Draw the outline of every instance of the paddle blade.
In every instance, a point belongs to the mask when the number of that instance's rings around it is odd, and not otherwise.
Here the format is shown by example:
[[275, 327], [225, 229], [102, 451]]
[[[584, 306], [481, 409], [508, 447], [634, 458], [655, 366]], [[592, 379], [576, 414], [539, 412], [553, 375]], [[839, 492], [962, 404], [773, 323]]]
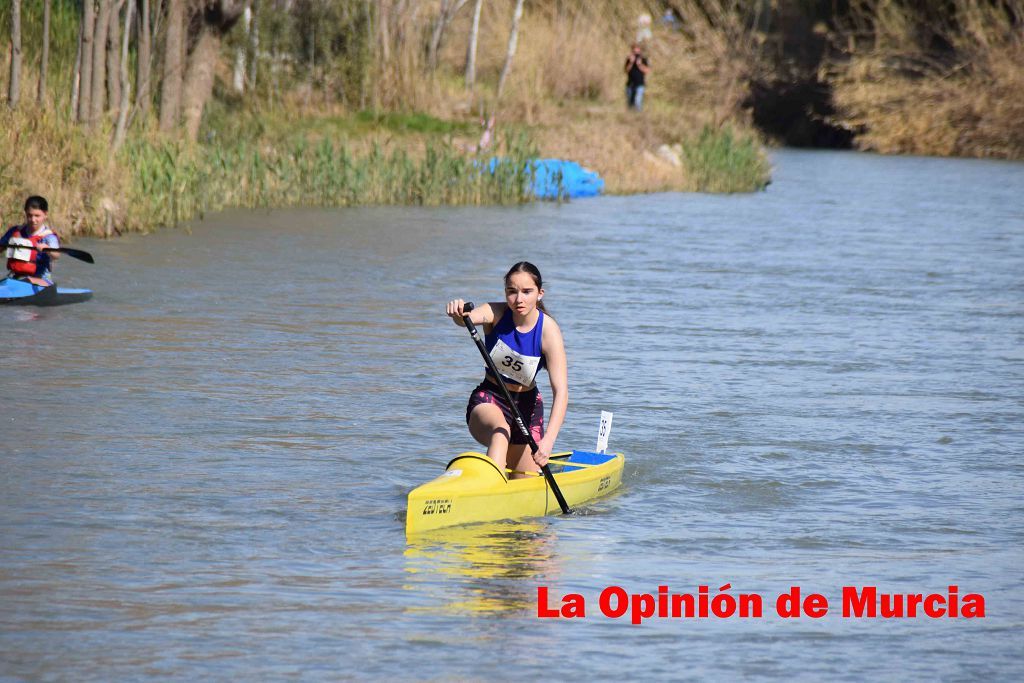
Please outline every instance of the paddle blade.
[[74, 250], [74, 255], [69, 250], [68, 254], [85, 262], [91, 264], [95, 263], [93, 256], [89, 253], [84, 251], [78, 250]]
[[47, 248], [46, 251], [55, 251], [60, 253], [64, 253], [72, 257], [83, 261], [87, 263], [94, 264], [95, 262], [93, 256], [89, 253], [85, 251], [66, 247], [61, 247], [59, 248]]

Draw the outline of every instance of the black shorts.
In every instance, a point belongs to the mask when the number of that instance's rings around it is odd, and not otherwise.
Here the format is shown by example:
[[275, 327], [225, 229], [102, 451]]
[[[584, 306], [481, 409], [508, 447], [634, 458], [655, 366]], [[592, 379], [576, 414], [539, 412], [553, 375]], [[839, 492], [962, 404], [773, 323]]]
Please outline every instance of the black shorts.
[[[523, 445], [529, 443], [516, 423], [514, 414], [507, 403], [501, 388], [489, 381], [483, 381], [474, 389], [469, 399], [466, 410], [466, 421], [469, 425], [471, 411], [478, 405], [485, 403], [497, 405], [502, 411], [510, 430], [510, 444]], [[544, 437], [544, 420], [543, 401], [538, 388], [534, 388], [524, 392], [510, 392], [523, 419], [535, 441], [539, 442]]]

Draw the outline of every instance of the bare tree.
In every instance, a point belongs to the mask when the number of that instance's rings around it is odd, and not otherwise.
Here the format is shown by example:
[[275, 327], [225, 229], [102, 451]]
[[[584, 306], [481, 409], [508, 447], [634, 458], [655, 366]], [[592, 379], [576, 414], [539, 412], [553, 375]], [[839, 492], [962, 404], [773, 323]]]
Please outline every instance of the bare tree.
[[46, 81], [48, 76], [50, 37], [51, 9], [51, 0], [44, 0], [43, 11], [43, 29], [41, 47], [40, 71], [37, 92], [37, 102], [41, 105], [43, 104], [46, 96]]
[[497, 98], [501, 97], [508, 74], [510, 71], [514, 55], [516, 51], [519, 27], [519, 24], [522, 16], [524, 0], [517, 0], [514, 10], [512, 24], [507, 49], [506, 56], [499, 80], [496, 93]]
[[[150, 0], [138, 0], [139, 6], [137, 49], [136, 90], [136, 111], [144, 118], [148, 114], [150, 99], [150, 81], [151, 77], [152, 45], [151, 41], [152, 29], [150, 22]], [[126, 26], [131, 25], [127, 21]]]
[[465, 75], [465, 84], [466, 88], [471, 90], [475, 85], [476, 56], [479, 26], [483, 0], [475, 0], [473, 17], [469, 39], [466, 62]]
[[113, 0], [100, 0], [93, 37], [92, 54], [92, 78], [89, 115], [86, 123], [90, 128], [98, 125], [104, 112], [106, 88], [105, 58], [106, 46], [106, 37], [108, 32], [110, 17], [113, 7]]
[[77, 40], [76, 56], [72, 79], [70, 105], [70, 119], [73, 121], [77, 119], [80, 93], [82, 62], [82, 31], [84, 24], [81, 24]]
[[91, 106], [93, 51], [93, 36], [95, 20], [95, 10], [93, 0], [83, 0], [83, 18], [81, 30], [81, 52], [79, 90], [77, 117], [80, 123], [88, 123]]
[[250, 89], [255, 88], [257, 80], [258, 69], [259, 31], [259, 22], [258, 20], [260, 4], [260, 0], [253, 0], [251, 4], [252, 18], [250, 31], [248, 35], [249, 68], [248, 79], [248, 85]]
[[197, 138], [204, 108], [212, 93], [214, 78], [214, 70], [223, 38], [241, 17], [247, 4], [247, 0], [206, 0], [205, 5], [197, 14], [192, 17], [193, 24], [198, 24], [198, 33], [192, 50], [188, 57], [188, 62], [182, 89], [183, 118], [187, 137], [193, 140]]
[[20, 81], [22, 62], [21, 23], [21, 5], [20, 0], [11, 0], [11, 42], [10, 73], [8, 99], [10, 108], [16, 107], [20, 97]]
[[387, 64], [390, 60], [390, 54], [391, 40], [390, 36], [391, 8], [391, 0], [378, 0], [377, 4], [378, 30], [379, 37], [378, 46], [382, 63]]
[[135, 4], [132, 0], [127, 3], [125, 15], [124, 31], [120, 59], [120, 79], [121, 83], [119, 108], [117, 122], [111, 147], [111, 156], [122, 146], [125, 139], [131, 96], [131, 85], [128, 66], [129, 54], [129, 45], [131, 30], [133, 9]]
[[165, 37], [163, 79], [161, 91], [159, 126], [162, 131], [170, 131], [177, 126], [180, 110], [183, 79], [183, 54], [185, 23], [185, 0], [169, 0], [167, 14], [167, 29]]
[[126, 0], [116, 0], [110, 15], [106, 45], [107, 101], [109, 110], [114, 110], [119, 105], [121, 98], [120, 63], [121, 35], [120, 16]]
[[245, 79], [247, 51], [251, 33], [253, 16], [251, 7], [246, 7], [244, 11], [242, 20], [246, 39], [245, 43], [238, 45], [235, 50], [235, 58], [232, 79], [232, 89], [237, 93], [241, 94], [245, 92]]
[[445, 32], [456, 15], [468, 0], [441, 0], [439, 12], [432, 29], [430, 43], [428, 49], [428, 65], [431, 70], [437, 69], [438, 57]]

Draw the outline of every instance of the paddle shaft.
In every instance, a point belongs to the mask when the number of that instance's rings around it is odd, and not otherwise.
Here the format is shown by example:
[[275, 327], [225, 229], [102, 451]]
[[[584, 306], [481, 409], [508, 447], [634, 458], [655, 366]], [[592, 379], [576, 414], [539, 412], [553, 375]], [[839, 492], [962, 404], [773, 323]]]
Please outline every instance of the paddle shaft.
[[[473, 310], [474, 306], [472, 302], [466, 302], [463, 307], [464, 313], [463, 320], [484, 360], [495, 379], [502, 392], [504, 397], [512, 412], [519, 430], [528, 441], [532, 453], [536, 453], [540, 449], [526, 425], [518, 408], [487, 350], [478, 330], [473, 322], [469, 319], [468, 313]], [[547, 464], [545, 464], [541, 470], [559, 505], [563, 514], [569, 514], [570, 510]]]
[[[93, 256], [89, 253], [85, 251], [71, 248], [63, 247], [56, 248], [48, 247], [41, 247], [39, 251], [47, 251], [63, 253], [75, 258], [91, 264], [95, 263]], [[5, 249], [11, 245], [6, 244], [0, 245], [0, 249]], [[15, 246], [15, 248], [21, 248], [16, 246]]]

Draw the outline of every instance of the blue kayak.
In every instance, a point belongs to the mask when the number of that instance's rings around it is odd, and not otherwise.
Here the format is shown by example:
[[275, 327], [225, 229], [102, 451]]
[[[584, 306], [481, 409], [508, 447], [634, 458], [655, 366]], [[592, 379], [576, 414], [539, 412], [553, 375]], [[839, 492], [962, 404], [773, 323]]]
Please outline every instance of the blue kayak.
[[23, 280], [12, 278], [0, 279], [0, 305], [18, 305], [51, 306], [75, 303], [86, 301], [92, 297], [92, 291], [85, 289], [62, 289], [55, 285], [45, 286], [37, 285]]

